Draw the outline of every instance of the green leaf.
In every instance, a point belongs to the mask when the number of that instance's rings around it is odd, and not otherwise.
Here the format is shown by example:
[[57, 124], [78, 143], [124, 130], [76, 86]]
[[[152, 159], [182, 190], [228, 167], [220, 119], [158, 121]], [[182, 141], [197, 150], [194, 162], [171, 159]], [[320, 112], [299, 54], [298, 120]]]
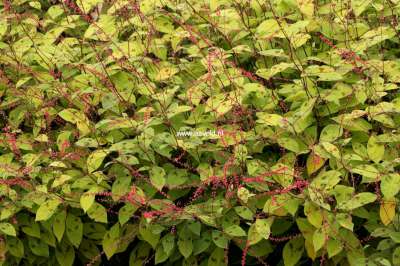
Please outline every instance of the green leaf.
[[382, 159], [384, 155], [385, 151], [385, 147], [384, 145], [377, 142], [377, 137], [375, 136], [371, 136], [368, 141], [367, 148], [367, 152], [370, 159], [376, 163], [379, 163]]
[[167, 114], [168, 119], [169, 118], [171, 118], [179, 114], [187, 112], [192, 110], [193, 108], [190, 106], [182, 105], [180, 106], [172, 104], [171, 105], [168, 109]]
[[271, 226], [273, 222], [273, 218], [269, 218], [267, 219], [256, 219], [255, 226], [256, 231], [260, 234], [263, 238], [268, 239], [271, 231]]
[[73, 247], [71, 246], [66, 246], [68, 247], [62, 246], [60, 250], [60, 248], [56, 248], [55, 253], [56, 258], [58, 263], [62, 266], [71, 266], [74, 264], [75, 256], [75, 252]]
[[236, 206], [234, 209], [237, 214], [243, 218], [248, 220], [252, 220], [253, 219], [253, 215], [254, 215], [252, 211], [248, 208], [244, 206]]
[[26, 226], [22, 227], [22, 231], [26, 234], [33, 237], [38, 238], [42, 237], [41, 236], [40, 228], [39, 223], [33, 223], [29, 226]]
[[315, 252], [316, 252], [321, 249], [324, 245], [327, 238], [327, 237], [323, 229], [324, 228], [320, 228], [316, 230], [315, 229], [313, 236], [313, 243]]
[[92, 204], [92, 206], [88, 209], [87, 213], [90, 218], [97, 222], [106, 223], [107, 223], [107, 210], [100, 204], [96, 202]]
[[295, 266], [302, 256], [304, 249], [304, 239], [302, 238], [294, 238], [287, 242], [284, 247], [283, 251], [283, 255], [284, 265], [287, 266]]
[[170, 234], [167, 234], [161, 239], [161, 243], [163, 247], [164, 252], [169, 255], [170, 255], [174, 248], [175, 244], [175, 239], [174, 235]]
[[36, 216], [35, 221], [43, 221], [47, 220], [54, 214], [57, 209], [57, 207], [61, 204], [61, 200], [59, 199], [51, 199], [49, 200], [48, 200], [42, 204], [41, 204], [36, 213]]
[[323, 213], [319, 206], [316, 205], [309, 201], [306, 201], [304, 205], [304, 212], [307, 217], [308, 222], [314, 226], [314, 227], [319, 228], [321, 227], [323, 220]]
[[256, 244], [262, 240], [263, 238], [263, 236], [257, 231], [255, 223], [252, 223], [248, 231], [248, 242], [249, 246]]
[[354, 13], [357, 17], [361, 15], [366, 8], [371, 4], [372, 0], [352, 0], [351, 2], [351, 6], [354, 12]]
[[65, 109], [58, 113], [59, 116], [63, 119], [71, 123], [75, 123], [74, 124], [81, 120], [82, 116], [81, 112], [75, 109], [68, 108], [70, 109]]
[[299, 34], [294, 34], [290, 39], [292, 45], [294, 49], [296, 49], [304, 45], [311, 37], [311, 35], [303, 33], [297, 33]]
[[286, 70], [289, 68], [293, 68], [292, 69], [296, 66], [292, 63], [287, 63], [283, 62], [273, 66], [269, 69], [258, 69], [256, 73], [259, 76], [265, 79], [269, 79], [277, 74]]
[[376, 201], [377, 197], [377, 195], [373, 193], [367, 192], [364, 192], [357, 194], [354, 196], [348, 201], [341, 204], [337, 206], [339, 209], [348, 210], [352, 210], [360, 207], [373, 202]]
[[5, 18], [1, 18], [0, 21], [0, 40], [2, 36], [7, 32], [7, 28], [8, 28], [7, 22]]
[[178, 69], [174, 67], [164, 67], [160, 69], [156, 77], [155, 76], [155, 80], [159, 81], [163, 81], [168, 79], [175, 75], [175, 74], [179, 72], [179, 69]]
[[300, 139], [293, 137], [289, 137], [283, 136], [279, 138], [278, 139], [278, 144], [288, 150], [294, 152], [298, 154], [302, 153], [306, 153], [308, 150], [308, 149], [304, 142], [303, 143]]
[[368, 183], [377, 181], [380, 174], [380, 173], [377, 168], [372, 165], [368, 164], [364, 164], [362, 165], [358, 165], [352, 168], [351, 170], [354, 174], [355, 173], [359, 174], [363, 176], [362, 182], [364, 183]]
[[283, 124], [284, 118], [280, 115], [276, 114], [262, 113], [257, 113], [258, 118], [259, 117], [258, 121], [261, 123], [263, 123], [270, 126], [282, 126]]
[[34, 1], [33, 1], [29, 3], [30, 6], [34, 8], [39, 10], [40, 11], [41, 10], [41, 6], [40, 2]]
[[133, 215], [138, 208], [138, 207], [133, 205], [129, 203], [127, 203], [119, 210], [118, 215], [118, 219], [121, 225], [121, 226], [125, 224]]
[[164, 251], [164, 247], [162, 245], [158, 245], [155, 251], [155, 264], [159, 264], [166, 261], [168, 259], [169, 255]]
[[84, 0], [86, 1], [81, 1], [77, 2], [77, 4], [84, 12], [88, 12], [94, 7], [98, 4], [101, 3], [101, 0]]
[[344, 204], [351, 199], [354, 193], [354, 188], [352, 187], [341, 185], [340, 184], [336, 186], [332, 192], [332, 193], [335, 197], [337, 202], [337, 205], [342, 205]]
[[66, 223], [66, 234], [71, 243], [77, 248], [78, 248], [82, 240], [83, 234], [83, 224], [80, 218], [70, 213], [67, 214]]
[[24, 246], [23, 242], [19, 239], [14, 237], [8, 237], [6, 241], [7, 245], [7, 249], [11, 254], [12, 255], [16, 257], [21, 258], [24, 256]]
[[264, 50], [259, 52], [259, 54], [264, 55], [262, 56], [279, 57], [288, 58], [288, 57], [285, 53], [283, 49], [267, 49], [269, 50]]
[[233, 106], [233, 104], [229, 99], [230, 96], [224, 93], [222, 93], [214, 95], [207, 100], [205, 108], [205, 112], [211, 112], [217, 116], [218, 117], [219, 117], [225, 114], [231, 110]]
[[16, 236], [16, 231], [13, 225], [9, 223], [0, 223], [0, 231], [7, 235], [14, 236]]
[[352, 221], [352, 216], [347, 213], [339, 213], [336, 215], [336, 219], [339, 224], [343, 227], [351, 231], [353, 231], [354, 225]]
[[65, 231], [66, 223], [66, 216], [67, 214], [65, 210], [62, 210], [54, 215], [53, 224], [52, 223], [53, 231], [53, 232], [59, 243], [62, 239]]
[[107, 150], [96, 150], [89, 155], [87, 161], [87, 168], [89, 173], [91, 173], [93, 172], [100, 167], [105, 157], [108, 155], [109, 151]]
[[224, 249], [220, 248], [215, 248], [208, 259], [208, 266], [223, 266], [227, 265], [226, 261], [225, 260], [225, 254]]
[[246, 188], [242, 187], [240, 187], [237, 192], [238, 198], [241, 200], [245, 203], [247, 203], [248, 199], [253, 196], [256, 194], [254, 194], [249, 192]]
[[318, 76], [318, 81], [335, 81], [342, 80], [343, 76], [338, 72], [336, 72], [334, 68], [327, 66], [321, 66], [314, 65], [307, 67], [305, 70], [306, 75], [310, 77], [314, 76]]
[[222, 232], [217, 230], [213, 230], [212, 233], [212, 239], [216, 246], [224, 249], [228, 247], [229, 240], [227, 236], [225, 236]]
[[86, 258], [91, 259], [96, 258], [100, 252], [96, 245], [94, 241], [85, 239], [83, 239], [81, 244], [79, 248], [79, 250]]
[[328, 125], [322, 129], [320, 136], [320, 142], [332, 142], [342, 136], [343, 132], [343, 128], [339, 125], [334, 124], [330, 124]]
[[29, 37], [27, 36], [22, 38], [21, 38], [13, 43], [13, 48], [16, 52], [16, 55], [20, 57], [21, 57], [32, 47], [33, 43]]
[[274, 19], [267, 19], [269, 20], [265, 20], [257, 27], [256, 32], [260, 39], [261, 38], [267, 38], [274, 37], [278, 36], [281, 31], [278, 22]]
[[184, 229], [179, 232], [178, 240], [177, 244], [180, 252], [186, 259], [192, 254], [193, 250], [193, 244], [191, 232], [185, 227]]
[[188, 227], [192, 233], [193, 233], [198, 236], [200, 236], [201, 232], [201, 230], [202, 224], [200, 222], [196, 221], [189, 221], [188, 223]]
[[395, 217], [396, 207], [396, 201], [393, 197], [392, 199], [383, 200], [380, 204], [380, 212], [379, 210], [380, 218], [381, 220], [384, 225], [388, 225], [392, 222]]
[[94, 193], [90, 191], [87, 192], [82, 194], [82, 196], [80, 198], [80, 204], [82, 208], [85, 213], [88, 211], [95, 201], [95, 193]]
[[112, 198], [114, 201], [118, 201], [119, 200], [125, 195], [129, 193], [131, 189], [131, 179], [133, 179], [129, 176], [120, 176], [116, 178], [116, 179], [113, 183], [111, 192], [112, 194]]
[[341, 174], [339, 171], [333, 170], [329, 170], [331, 171], [322, 172], [312, 181], [308, 188], [309, 195], [311, 200], [316, 204], [328, 210], [330, 210], [330, 205], [326, 203], [324, 197], [321, 195], [324, 195], [330, 192], [341, 180], [340, 178]]
[[392, 173], [388, 174], [384, 174], [381, 178], [381, 182], [380, 185], [381, 191], [385, 198], [392, 198], [397, 195], [400, 190], [400, 174], [396, 173]]
[[140, 226], [142, 227], [139, 227], [139, 233], [141, 237], [153, 247], [153, 249], [155, 249], [160, 238], [160, 235], [152, 233], [150, 230], [150, 229], [144, 227], [144, 226]]
[[28, 240], [28, 244], [30, 248], [30, 249], [34, 255], [45, 257], [49, 257], [49, 249], [48, 245], [41, 240], [41, 239], [29, 237]]
[[192, 256], [195, 256], [202, 253], [210, 247], [211, 243], [211, 233], [208, 231], [204, 231], [201, 236], [200, 238], [194, 239], [193, 244], [193, 252]]
[[156, 30], [165, 33], [171, 33], [174, 31], [174, 27], [172, 22], [170, 18], [167, 16], [159, 16], [155, 18], [154, 23]]
[[165, 177], [166, 173], [164, 169], [158, 166], [154, 167], [150, 170], [150, 180], [153, 186], [159, 190], [161, 190], [164, 186], [166, 182], [166, 181]]
[[105, 253], [108, 259], [109, 259], [115, 254], [118, 249], [120, 240], [120, 227], [118, 223], [116, 223], [106, 232], [103, 238], [102, 242], [102, 246]]
[[132, 251], [130, 255], [129, 262], [129, 266], [141, 266], [146, 263], [148, 257], [152, 247], [145, 242], [139, 242], [139, 243]]
[[317, 171], [324, 165], [326, 160], [318, 155], [312, 152], [311, 152], [309, 156], [308, 155], [306, 163], [307, 171], [307, 172], [309, 176], [311, 175]]
[[[119, 101], [117, 96], [112, 93], [106, 93], [102, 98], [102, 105], [104, 109], [112, 109], [118, 106], [119, 105]], [[98, 125], [97, 123], [96, 128]], [[102, 122], [101, 120], [100, 122]], [[112, 124], [111, 122], [110, 124]]]
[[392, 261], [394, 266], [399, 266], [400, 264], [400, 247], [397, 247], [393, 252], [392, 257]]
[[322, 97], [325, 101], [332, 102], [338, 105], [340, 104], [340, 100], [346, 97], [347, 97], [353, 93], [353, 90], [351, 86], [344, 83], [339, 82], [335, 84], [331, 90], [324, 90], [322, 96]]
[[105, 41], [109, 40], [112, 35], [117, 31], [116, 25], [115, 23], [116, 17], [108, 14], [100, 14], [99, 19], [96, 23], [96, 25], [92, 24], [88, 27], [83, 36], [84, 39], [89, 39]]
[[230, 235], [233, 236], [237, 237], [246, 236], [246, 233], [240, 226], [236, 225], [233, 225], [229, 226], [230, 227], [224, 229], [225, 232]]
[[338, 240], [331, 238], [328, 241], [327, 246], [327, 250], [329, 258], [330, 258], [340, 253], [343, 249], [343, 244]]
[[123, 117], [119, 118], [112, 118], [104, 119], [98, 122], [95, 126], [95, 128], [105, 132], [108, 132], [117, 129], [121, 129], [136, 128], [137, 124], [135, 120]]
[[324, 148], [326, 152], [327, 152], [334, 158], [339, 159], [341, 158], [341, 154], [339, 150], [335, 145], [328, 142], [321, 142], [322, 147]]
[[302, 13], [307, 17], [312, 17], [314, 13], [314, 0], [297, 0], [298, 7], [301, 12]]

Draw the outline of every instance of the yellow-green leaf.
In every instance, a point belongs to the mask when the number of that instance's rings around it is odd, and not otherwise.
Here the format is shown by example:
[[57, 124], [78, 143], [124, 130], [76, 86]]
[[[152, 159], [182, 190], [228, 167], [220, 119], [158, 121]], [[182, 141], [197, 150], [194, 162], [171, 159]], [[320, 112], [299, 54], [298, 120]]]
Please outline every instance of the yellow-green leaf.
[[161, 190], [164, 186], [166, 182], [165, 176], [166, 174], [164, 169], [160, 167], [156, 166], [157, 167], [153, 167], [150, 172], [150, 180], [152, 185], [159, 190]]
[[88, 216], [96, 222], [107, 223], [107, 210], [100, 204], [96, 202], [92, 204], [92, 205], [87, 211]]
[[294, 238], [285, 244], [283, 251], [283, 255], [284, 265], [287, 266], [295, 266], [300, 259], [303, 253], [304, 249], [304, 239], [302, 238]]
[[107, 150], [103, 150], [103, 149], [101, 150], [97, 150], [91, 153], [88, 158], [87, 161], [87, 168], [89, 173], [91, 173], [93, 172], [100, 167], [104, 159], [108, 154], [110, 152]]
[[53, 215], [57, 208], [61, 203], [61, 200], [56, 198], [57, 199], [51, 199], [47, 201], [40, 205], [40, 206], [36, 212], [36, 216], [35, 221], [43, 221], [47, 220]]
[[314, 0], [297, 0], [297, 4], [300, 11], [307, 17], [312, 17], [314, 13]]
[[308, 176], [314, 173], [320, 169], [325, 163], [326, 159], [323, 158], [313, 152], [309, 154], [306, 164]]
[[390, 198], [392, 199], [383, 199], [383, 200], [380, 205], [380, 216], [381, 220], [384, 225], [389, 225], [393, 220], [395, 216], [396, 208], [396, 199], [394, 198]]
[[16, 236], [16, 231], [13, 225], [9, 223], [0, 223], [0, 231], [7, 235], [14, 236]]
[[385, 146], [377, 141], [377, 137], [375, 136], [371, 136], [369, 139], [367, 146], [367, 152], [370, 159], [376, 163], [379, 163], [382, 159], [384, 155], [385, 151]]

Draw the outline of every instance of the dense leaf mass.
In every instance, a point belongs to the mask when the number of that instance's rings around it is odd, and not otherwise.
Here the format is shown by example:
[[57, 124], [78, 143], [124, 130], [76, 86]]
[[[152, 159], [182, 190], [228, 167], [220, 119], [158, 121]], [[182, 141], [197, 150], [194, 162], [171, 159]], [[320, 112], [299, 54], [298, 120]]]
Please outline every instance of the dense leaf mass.
[[400, 0], [58, 0], [2, 0], [0, 8], [0, 265], [196, 265], [203, 266], [244, 265], [370, 265], [400, 266], [400, 223], [397, 206], [400, 187], [400, 92], [400, 49]]

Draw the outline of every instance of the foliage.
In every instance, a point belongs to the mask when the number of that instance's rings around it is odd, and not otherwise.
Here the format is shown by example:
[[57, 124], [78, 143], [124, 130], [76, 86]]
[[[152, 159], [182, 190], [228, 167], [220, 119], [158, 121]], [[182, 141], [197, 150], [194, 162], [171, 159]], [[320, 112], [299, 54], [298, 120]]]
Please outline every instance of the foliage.
[[[142, 265], [146, 264], [220, 266], [228, 265], [400, 265], [400, 220], [398, 215], [398, 193], [400, 189], [400, 93], [399, 27], [400, 0], [214, 0], [208, 1], [186, 0], [107, 0], [62, 1], [32, 0], [4, 0], [0, 5], [0, 244], [0, 265]], [[181, 136], [179, 132], [204, 132], [210, 130], [219, 134]]]

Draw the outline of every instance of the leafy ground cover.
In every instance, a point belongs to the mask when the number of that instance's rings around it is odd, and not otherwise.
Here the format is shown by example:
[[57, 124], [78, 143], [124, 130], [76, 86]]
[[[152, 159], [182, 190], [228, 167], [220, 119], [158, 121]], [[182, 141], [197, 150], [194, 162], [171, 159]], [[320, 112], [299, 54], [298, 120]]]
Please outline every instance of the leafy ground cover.
[[0, 7], [0, 265], [190, 265], [211, 266], [234, 265], [372, 265], [400, 265], [400, 221], [398, 216], [400, 120], [400, 63], [399, 28], [400, 0], [146, 0], [63, 0], [2, 0]]

